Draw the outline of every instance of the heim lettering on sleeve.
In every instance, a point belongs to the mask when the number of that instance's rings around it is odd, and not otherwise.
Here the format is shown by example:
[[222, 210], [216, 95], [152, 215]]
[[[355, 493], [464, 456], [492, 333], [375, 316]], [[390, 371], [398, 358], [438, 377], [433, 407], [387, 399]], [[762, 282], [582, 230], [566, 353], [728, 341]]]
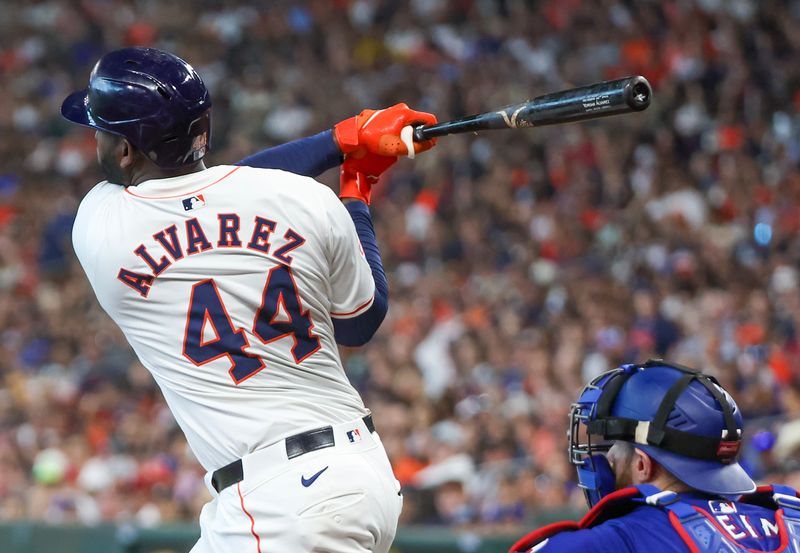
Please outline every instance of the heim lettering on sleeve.
[[217, 228], [210, 232], [203, 228], [197, 218], [188, 219], [181, 225], [173, 224], [153, 234], [154, 244], [139, 244], [132, 253], [143, 261], [151, 271], [141, 272], [121, 267], [117, 275], [118, 280], [146, 298], [156, 278], [173, 264], [187, 256], [195, 255], [218, 248], [246, 248], [270, 256], [280, 263], [289, 266], [294, 262], [291, 253], [306, 242], [305, 238], [290, 227], [285, 231], [282, 239], [275, 240], [273, 236], [279, 228], [279, 224], [263, 216], [255, 216], [246, 229], [242, 230], [242, 223], [238, 214], [232, 213], [219, 213], [217, 217]]
[[752, 520], [750, 516], [738, 512], [736, 504], [730, 501], [710, 500], [708, 504], [708, 511], [717, 524], [721, 528], [732, 538], [737, 541], [747, 537], [758, 539], [763, 536], [767, 538], [777, 536], [779, 532], [778, 524], [762, 517]]

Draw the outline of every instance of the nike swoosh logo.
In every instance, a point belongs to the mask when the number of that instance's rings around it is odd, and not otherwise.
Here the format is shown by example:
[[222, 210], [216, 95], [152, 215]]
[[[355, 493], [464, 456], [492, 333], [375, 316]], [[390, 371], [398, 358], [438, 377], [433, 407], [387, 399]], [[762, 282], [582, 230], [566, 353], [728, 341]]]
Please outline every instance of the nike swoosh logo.
[[301, 475], [301, 483], [304, 487], [308, 487], [312, 485], [322, 473], [326, 471], [329, 467], [327, 466], [322, 469], [313, 475], [308, 479]]

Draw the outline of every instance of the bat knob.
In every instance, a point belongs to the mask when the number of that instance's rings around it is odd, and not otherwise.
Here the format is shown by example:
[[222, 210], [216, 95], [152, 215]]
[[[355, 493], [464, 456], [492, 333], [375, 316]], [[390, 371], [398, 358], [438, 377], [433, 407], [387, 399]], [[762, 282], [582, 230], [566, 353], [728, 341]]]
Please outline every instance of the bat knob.
[[637, 76], [632, 78], [625, 88], [625, 99], [628, 106], [635, 111], [641, 111], [647, 108], [650, 104], [652, 97], [652, 89], [647, 79], [641, 76]]

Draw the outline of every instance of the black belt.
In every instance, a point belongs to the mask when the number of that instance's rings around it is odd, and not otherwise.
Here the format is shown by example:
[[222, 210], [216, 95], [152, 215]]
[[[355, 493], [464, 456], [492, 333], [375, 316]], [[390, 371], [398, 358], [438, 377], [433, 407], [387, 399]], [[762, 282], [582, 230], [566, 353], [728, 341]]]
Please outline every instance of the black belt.
[[[333, 430], [331, 426], [327, 426], [285, 438], [286, 453], [290, 460], [309, 452], [330, 447], [335, 445]], [[244, 480], [242, 460], [239, 459], [215, 471], [212, 475], [211, 484], [218, 493], [229, 486]], [[362, 419], [370, 433], [375, 431], [372, 415], [367, 415]]]

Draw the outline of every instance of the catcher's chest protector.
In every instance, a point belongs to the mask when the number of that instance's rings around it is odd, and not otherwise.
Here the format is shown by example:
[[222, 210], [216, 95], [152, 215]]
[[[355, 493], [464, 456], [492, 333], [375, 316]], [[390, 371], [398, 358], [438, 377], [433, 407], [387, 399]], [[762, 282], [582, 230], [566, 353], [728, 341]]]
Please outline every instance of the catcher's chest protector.
[[[612, 518], [622, 516], [636, 507], [645, 504], [661, 508], [666, 512], [673, 527], [692, 553], [727, 553], [754, 552], [739, 544], [724, 531], [714, 517], [704, 510], [685, 502], [674, 492], [661, 490], [651, 485], [640, 485], [619, 490], [605, 497], [578, 522], [569, 521], [552, 524], [530, 533], [513, 545], [509, 553], [528, 553], [546, 539], [558, 533], [590, 528]], [[781, 545], [770, 553], [800, 553], [800, 501], [795, 490], [785, 485], [760, 486], [755, 493], [741, 497], [740, 502], [773, 507], [776, 511], [775, 521]]]

